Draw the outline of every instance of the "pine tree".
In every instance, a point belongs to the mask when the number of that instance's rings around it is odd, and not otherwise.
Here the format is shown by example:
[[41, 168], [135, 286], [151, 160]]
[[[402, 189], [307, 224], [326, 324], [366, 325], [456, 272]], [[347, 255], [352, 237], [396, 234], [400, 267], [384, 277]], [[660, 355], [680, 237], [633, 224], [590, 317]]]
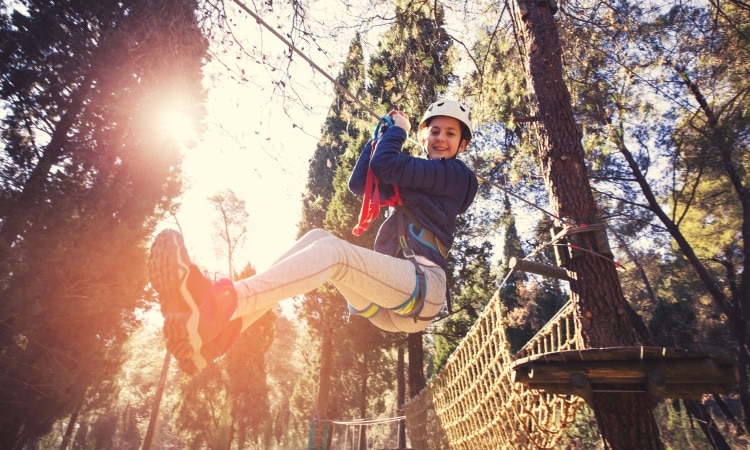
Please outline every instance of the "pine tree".
[[0, 59], [4, 68], [0, 83], [4, 107], [0, 180], [0, 289], [3, 300], [0, 310], [0, 369], [3, 379], [0, 398], [5, 406], [0, 413], [0, 441], [11, 447], [21, 447], [35, 437], [45, 434], [56, 420], [69, 414], [86, 394], [116, 374], [122, 359], [121, 347], [137, 322], [134, 312], [144, 296], [146, 241], [179, 189], [177, 144], [154, 126], [153, 109], [167, 92], [183, 95], [195, 118], [202, 113], [201, 67], [207, 48], [196, 17], [196, 1], [178, 1], [159, 4], [143, 1], [110, 2], [28, 1], [10, 16], [4, 10], [0, 22]]
[[[542, 3], [529, 7], [519, 23], [524, 27], [524, 42], [528, 63], [528, 75], [538, 122], [537, 128], [541, 164], [554, 215], [574, 224], [594, 224], [599, 222], [600, 216], [587, 177], [580, 131], [574, 121], [569, 91], [563, 80], [563, 68], [560, 56], [560, 43], [550, 4]], [[566, 266], [567, 271], [578, 274], [578, 279], [570, 281], [571, 298], [575, 306], [584, 344], [588, 348], [641, 345], [647, 338], [638, 333], [639, 327], [632, 323], [634, 319], [623, 296], [613, 263], [597, 256], [599, 249], [592, 234], [582, 237], [579, 246], [590, 251], [571, 259]], [[593, 397], [593, 406], [604, 443], [615, 448], [663, 448], [656, 423], [644, 395], [598, 394]], [[622, 417], [628, 417], [627, 427], [623, 424]]]
[[[747, 381], [749, 362], [746, 327], [750, 277], [741, 261], [749, 259], [747, 241], [750, 232], [747, 160], [741, 156], [747, 147], [747, 38], [747, 6], [742, 2], [647, 5], [623, 3], [599, 11], [595, 20], [574, 20], [590, 6], [585, 1], [573, 7], [570, 24], [563, 28], [568, 45], [562, 50], [568, 58], [576, 112], [583, 118], [584, 144], [591, 161], [593, 180], [599, 180], [600, 203], [609, 206], [627, 245], [639, 246], [636, 236], [648, 235], [652, 241], [665, 242], [670, 240], [692, 267], [694, 273], [683, 277], [701, 280], [690, 295], [693, 299], [710, 297], [715, 314], [727, 316], [726, 330], [731, 331], [741, 381], [739, 390], [746, 428], [750, 423], [750, 395]], [[672, 258], [671, 249], [659, 248], [654, 256]], [[691, 301], [690, 310], [701, 309], [700, 302]], [[593, 42], [597, 48], [581, 52]], [[672, 270], [681, 271], [681, 263]]]

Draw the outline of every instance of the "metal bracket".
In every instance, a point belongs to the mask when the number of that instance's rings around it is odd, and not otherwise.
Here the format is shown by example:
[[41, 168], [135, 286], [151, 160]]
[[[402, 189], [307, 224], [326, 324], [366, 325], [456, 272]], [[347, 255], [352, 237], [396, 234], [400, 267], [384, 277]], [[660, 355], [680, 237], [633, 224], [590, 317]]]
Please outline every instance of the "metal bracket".
[[593, 408], [593, 391], [592, 387], [588, 378], [584, 373], [580, 372], [575, 372], [571, 374], [570, 379], [575, 395], [577, 395], [585, 400], [588, 406]]
[[[566, 235], [559, 239], [554, 247], [556, 262], [559, 267], [566, 267], [570, 261], [582, 255], [585, 251], [579, 250], [584, 247], [581, 244], [581, 236], [584, 234], [593, 234], [594, 240], [594, 247], [592, 250], [598, 254], [613, 260], [614, 256], [610, 248], [606, 231], [602, 226], [596, 228], [592, 227], [590, 231], [578, 231]], [[553, 238], [565, 229], [560, 226], [553, 226], [550, 231]]]

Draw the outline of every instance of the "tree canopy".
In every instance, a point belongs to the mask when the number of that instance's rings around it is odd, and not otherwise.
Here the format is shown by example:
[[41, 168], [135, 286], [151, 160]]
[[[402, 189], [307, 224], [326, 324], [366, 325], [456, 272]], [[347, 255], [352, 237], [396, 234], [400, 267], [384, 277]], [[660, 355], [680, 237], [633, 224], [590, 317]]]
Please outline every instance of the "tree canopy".
[[[202, 71], [209, 61], [223, 65], [228, 75], [249, 84], [260, 82], [259, 76], [235, 70], [235, 61], [248, 60], [274, 76], [269, 86], [285, 105], [307, 106], [303, 85], [311, 73], [294, 71], [297, 56], [287, 48], [275, 54], [268, 32], [257, 42], [244, 41], [233, 2], [144, 0], [84, 2], [27, 0], [1, 3], [0, 32], [2, 149], [0, 168], [0, 440], [18, 449], [52, 433], [53, 424], [80, 422], [79, 443], [107, 435], [138, 443], [143, 405], [124, 405], [114, 400], [123, 386], [114, 379], [137, 346], [125, 342], [140, 326], [140, 312], [151, 304], [144, 259], [150, 236], [165, 215], [175, 210], [182, 183], [180, 146], [200, 136], [175, 136], [160, 119], [164, 107], [182, 110], [200, 131], [207, 87]], [[563, 73], [593, 195], [616, 262], [623, 295], [658, 345], [708, 349], [737, 361], [741, 381], [733, 395], [705, 397], [701, 403], [716, 421], [724, 420], [727, 442], [735, 443], [750, 424], [750, 360], [747, 327], [750, 304], [750, 220], [748, 35], [750, 6], [742, 0], [647, 2], [561, 1], [553, 22], [559, 28]], [[537, 133], [539, 118], [525, 60], [530, 54], [519, 26], [525, 2], [449, 2], [365, 2], [345, 5], [347, 13], [335, 22], [313, 2], [266, 2], [254, 10], [303, 51], [328, 56], [338, 84], [380, 114], [394, 107], [408, 111], [414, 120], [437, 96], [459, 96], [473, 106], [475, 140], [463, 156], [483, 180], [475, 209], [461, 219], [450, 275], [455, 314], [430, 329], [425, 366], [439, 369], [497, 287], [507, 310], [506, 333], [520, 347], [569, 295], [567, 284], [506, 271], [509, 257], [529, 255], [555, 265], [554, 250], [544, 247], [554, 220], [544, 182], [544, 144]], [[329, 339], [332, 379], [346, 388], [329, 394], [326, 415], [387, 414], [386, 397], [394, 390], [396, 343], [347, 315], [345, 301], [334, 291], [320, 289], [298, 304], [306, 329], [295, 335], [314, 344], [294, 353], [308, 358], [291, 380], [271, 363], [269, 385], [246, 386], [226, 373], [258, 373], [265, 361], [229, 354], [213, 380], [216, 389], [186, 386], [184, 396], [207, 401], [211, 395], [237, 397], [216, 399], [215, 428], [199, 430], [189, 408], [162, 431], [183, 428], [184, 436], [215, 433], [202, 442], [250, 442], [272, 429], [277, 442], [302, 443], [319, 399], [317, 378], [324, 360], [317, 348]], [[345, 190], [348, 172], [367, 139], [375, 120], [338, 87], [330, 86], [331, 101], [312, 155], [300, 216], [299, 233], [321, 226], [349, 239], [360, 203]], [[699, 410], [668, 405], [656, 414], [663, 441], [678, 445], [696, 439], [685, 426], [674, 426]], [[271, 393], [257, 408], [273, 412], [274, 425], [242, 415], [248, 399]], [[290, 343], [270, 342], [270, 324], [264, 324], [262, 348], [290, 348]], [[256, 436], [238, 436], [227, 423], [240, 424]], [[377, 224], [356, 243], [371, 246]], [[224, 236], [228, 257], [235, 247], [228, 231]], [[574, 432], [584, 436], [590, 425], [584, 419]], [[149, 379], [132, 380], [150, 393]], [[132, 395], [133, 402], [145, 402], [145, 396]], [[296, 430], [284, 438], [280, 428]]]
[[2, 100], [2, 157], [0, 161], [0, 285], [3, 301], [0, 309], [2, 376], [0, 426], [0, 441], [16, 448], [49, 431], [54, 423], [74, 410], [112, 380], [122, 360], [122, 346], [128, 334], [137, 326], [136, 309], [145, 304], [145, 244], [159, 217], [167, 211], [180, 186], [177, 145], [159, 127], [157, 106], [168, 104], [175, 90], [190, 96], [189, 110], [196, 122], [202, 113], [201, 69], [208, 44], [197, 22], [196, 2], [124, 2], [26, 1], [4, 5], [0, 20], [0, 59], [4, 68], [0, 80]]

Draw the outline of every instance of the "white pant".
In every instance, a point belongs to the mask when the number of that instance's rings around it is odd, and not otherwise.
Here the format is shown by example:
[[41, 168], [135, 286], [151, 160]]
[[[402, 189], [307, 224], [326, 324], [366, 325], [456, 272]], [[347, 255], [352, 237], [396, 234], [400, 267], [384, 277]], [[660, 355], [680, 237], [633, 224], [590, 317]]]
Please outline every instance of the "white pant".
[[[401, 316], [389, 310], [400, 306], [411, 297], [415, 289], [416, 272], [414, 264], [410, 261], [386, 255], [355, 245], [337, 237], [323, 229], [313, 229], [306, 234], [267, 270], [251, 277], [234, 283], [239, 302], [238, 310], [232, 318], [242, 317], [244, 329], [282, 300], [307, 293], [330, 281], [356, 310], [363, 310], [374, 303], [382, 308], [368, 320], [383, 330], [410, 333], [422, 331], [431, 323], [426, 320], [414, 320], [413, 316]], [[443, 269], [435, 265], [422, 265], [426, 280], [425, 304], [419, 316], [431, 317], [438, 314], [445, 301], [446, 277]]]

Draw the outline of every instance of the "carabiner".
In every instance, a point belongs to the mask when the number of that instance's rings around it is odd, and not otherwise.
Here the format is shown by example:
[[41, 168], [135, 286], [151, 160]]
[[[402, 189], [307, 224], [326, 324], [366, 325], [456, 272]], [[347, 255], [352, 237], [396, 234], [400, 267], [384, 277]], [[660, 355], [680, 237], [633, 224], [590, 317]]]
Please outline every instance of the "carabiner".
[[394, 123], [392, 119], [389, 115], [385, 115], [379, 119], [373, 133], [373, 140], [377, 140], [388, 128], [394, 125]]

